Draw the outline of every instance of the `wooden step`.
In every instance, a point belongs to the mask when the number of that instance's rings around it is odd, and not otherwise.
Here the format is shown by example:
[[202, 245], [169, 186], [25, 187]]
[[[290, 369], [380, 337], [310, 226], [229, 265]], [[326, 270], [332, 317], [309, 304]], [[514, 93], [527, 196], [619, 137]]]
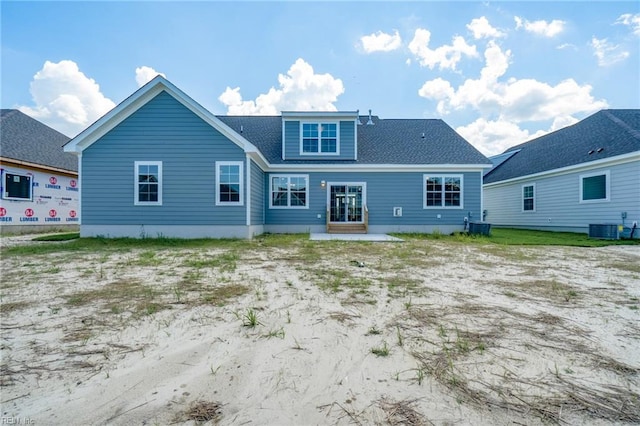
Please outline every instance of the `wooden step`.
[[327, 229], [327, 233], [355, 234], [367, 234], [367, 229], [365, 224], [352, 224], [354, 223], [337, 224], [331, 223], [333, 224], [328, 224]]

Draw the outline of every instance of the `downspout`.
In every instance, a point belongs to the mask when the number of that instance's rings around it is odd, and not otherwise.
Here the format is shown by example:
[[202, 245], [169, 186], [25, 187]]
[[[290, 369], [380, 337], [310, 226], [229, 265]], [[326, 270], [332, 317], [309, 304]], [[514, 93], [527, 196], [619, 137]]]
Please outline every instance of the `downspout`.
[[247, 162], [246, 171], [246, 188], [245, 192], [246, 202], [245, 204], [246, 212], [247, 239], [252, 239], [250, 224], [251, 226], [251, 159], [248, 153], [246, 155], [246, 164]]

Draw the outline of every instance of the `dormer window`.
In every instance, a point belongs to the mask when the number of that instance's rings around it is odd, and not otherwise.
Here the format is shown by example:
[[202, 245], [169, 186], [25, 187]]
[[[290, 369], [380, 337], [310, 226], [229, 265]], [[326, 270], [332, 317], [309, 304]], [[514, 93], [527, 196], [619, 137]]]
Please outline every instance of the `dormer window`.
[[301, 154], [339, 154], [338, 129], [338, 123], [329, 123], [307, 122], [302, 124]]

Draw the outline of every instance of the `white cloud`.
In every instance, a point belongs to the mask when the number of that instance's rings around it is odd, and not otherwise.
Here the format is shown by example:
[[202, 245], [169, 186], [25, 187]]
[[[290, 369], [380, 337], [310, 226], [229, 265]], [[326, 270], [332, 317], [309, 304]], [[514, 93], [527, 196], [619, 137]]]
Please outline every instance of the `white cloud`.
[[135, 77], [138, 87], [141, 87], [154, 78], [155, 76], [160, 75], [165, 78], [166, 78], [165, 74], [158, 72], [152, 68], [147, 66], [143, 66], [141, 67], [137, 67], [135, 71], [136, 77]]
[[550, 131], [555, 131], [560, 129], [574, 124], [580, 121], [576, 118], [571, 116], [563, 116], [561, 117], [557, 117], [553, 122], [551, 126]]
[[371, 53], [379, 51], [386, 52], [395, 50], [401, 47], [402, 41], [397, 29], [394, 34], [389, 34], [379, 31], [373, 34], [361, 37], [360, 39], [363, 48], [366, 53]]
[[490, 41], [485, 51], [485, 64], [477, 79], [468, 79], [455, 89], [450, 82], [439, 78], [425, 82], [418, 92], [421, 97], [437, 101], [437, 111], [443, 115], [456, 111], [471, 109], [480, 113], [480, 118], [466, 126], [461, 126], [459, 132], [479, 149], [485, 153], [494, 154], [502, 151], [507, 147], [530, 138], [537, 137], [539, 133], [532, 134], [520, 128], [519, 124], [525, 122], [554, 121], [551, 130], [576, 122], [575, 114], [594, 112], [608, 106], [605, 100], [595, 100], [591, 94], [592, 87], [588, 85], [580, 85], [572, 79], [566, 79], [554, 85], [532, 79], [504, 79], [511, 59], [511, 52], [502, 50], [494, 41]]
[[115, 103], [103, 95], [98, 84], [92, 79], [84, 75], [79, 69], [76, 63], [70, 60], [63, 60], [57, 63], [46, 61], [42, 69], [35, 74], [30, 85], [30, 90], [35, 106], [19, 106], [19, 110], [70, 137], [74, 136], [114, 107]]
[[473, 122], [465, 126], [459, 126], [455, 130], [485, 155], [490, 156], [499, 154], [511, 147], [519, 144], [542, 136], [546, 134], [574, 124], [580, 120], [570, 116], [565, 116], [554, 119], [550, 128], [546, 130], [538, 130], [534, 132], [521, 128], [516, 122], [500, 118], [496, 120], [488, 120], [485, 118], [479, 118]]
[[640, 36], [640, 14], [633, 15], [628, 13], [622, 15], [616, 20], [615, 24], [621, 24], [629, 26], [632, 30], [635, 35]]
[[594, 51], [594, 55], [598, 60], [598, 65], [604, 67], [609, 66], [626, 59], [629, 55], [629, 52], [621, 49], [621, 46], [609, 43], [606, 38], [604, 39], [598, 39], [592, 36], [591, 45]]
[[557, 46], [556, 49], [561, 50], [568, 49], [577, 50], [577, 47], [574, 45], [570, 43], [564, 43], [562, 44]]
[[475, 39], [488, 38], [497, 38], [504, 37], [505, 33], [491, 26], [489, 22], [486, 17], [482, 16], [482, 17], [473, 19], [470, 23], [466, 26], [468, 30], [472, 32]]
[[501, 119], [491, 121], [484, 118], [479, 118], [468, 125], [457, 127], [456, 131], [485, 155], [490, 156], [498, 154], [503, 152], [510, 147], [540, 136], [544, 135], [546, 131], [539, 131], [532, 134], [527, 130], [521, 129], [517, 124], [507, 120]]
[[592, 88], [588, 85], [580, 86], [572, 79], [567, 79], [554, 86], [532, 79], [510, 79], [505, 82], [499, 80], [507, 71], [511, 55], [508, 49], [505, 53], [495, 42], [490, 41], [485, 52], [485, 64], [478, 79], [468, 79], [456, 89], [442, 79], [427, 81], [418, 92], [420, 96], [438, 101], [438, 110], [444, 113], [467, 108], [475, 109], [486, 117], [497, 113], [506, 118], [518, 121], [531, 121], [546, 120], [579, 112], [591, 112], [607, 106], [605, 102], [594, 100], [590, 93]]
[[300, 57], [290, 68], [285, 75], [279, 74], [278, 79], [279, 85], [278, 89], [272, 87], [266, 94], [260, 94], [255, 100], [243, 101], [239, 86], [233, 89], [228, 87], [217, 99], [227, 107], [227, 115], [275, 115], [284, 110], [311, 111], [335, 111], [336, 107], [332, 104], [337, 101], [338, 96], [344, 93], [344, 86], [341, 80], [335, 78], [330, 74], [316, 74], [311, 66]]
[[440, 69], [448, 69], [455, 70], [458, 62], [462, 59], [462, 54], [473, 58], [478, 55], [475, 46], [471, 46], [467, 44], [463, 37], [459, 36], [454, 37], [451, 45], [445, 45], [438, 47], [434, 50], [429, 48], [431, 33], [425, 29], [416, 29], [413, 40], [409, 44], [409, 48], [419, 61], [420, 65], [428, 67], [432, 70], [437, 64]]
[[561, 20], [553, 20], [550, 22], [543, 20], [533, 21], [533, 22], [525, 20], [515, 15], [514, 19], [516, 23], [516, 29], [524, 28], [528, 32], [550, 38], [555, 36], [562, 32], [564, 29], [566, 22]]

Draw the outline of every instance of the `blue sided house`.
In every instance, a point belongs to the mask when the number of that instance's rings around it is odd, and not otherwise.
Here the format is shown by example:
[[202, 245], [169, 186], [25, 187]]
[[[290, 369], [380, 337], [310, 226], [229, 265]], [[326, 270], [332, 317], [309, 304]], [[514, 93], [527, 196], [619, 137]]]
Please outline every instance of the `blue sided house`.
[[639, 237], [640, 207], [640, 109], [610, 109], [600, 111], [575, 124], [513, 147], [492, 159], [494, 166], [484, 177], [484, 191], [486, 218], [493, 226], [586, 233], [597, 238]]
[[215, 238], [249, 238], [264, 233], [332, 232], [337, 233], [442, 232], [462, 231], [469, 220], [479, 221], [483, 209], [482, 192], [483, 169], [491, 166], [489, 160], [440, 119], [380, 119], [374, 116], [360, 116], [357, 111], [319, 112], [283, 112], [278, 116], [215, 116], [163, 77], [159, 75], [65, 145], [64, 151], [78, 155], [81, 190], [81, 236]]

